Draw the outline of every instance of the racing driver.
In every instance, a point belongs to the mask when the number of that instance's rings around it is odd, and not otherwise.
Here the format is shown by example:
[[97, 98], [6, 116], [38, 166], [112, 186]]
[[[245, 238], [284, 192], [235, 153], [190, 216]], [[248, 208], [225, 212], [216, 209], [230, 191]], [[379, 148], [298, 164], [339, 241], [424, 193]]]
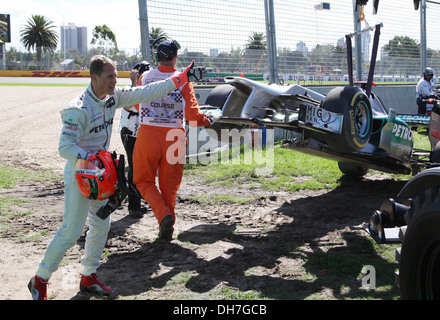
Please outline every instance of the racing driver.
[[127, 107], [144, 102], [153, 100], [166, 95], [189, 81], [188, 76], [193, 80], [194, 71], [193, 66], [194, 62], [182, 72], [169, 79], [147, 85], [127, 89], [116, 87], [117, 79], [117, 72], [115, 63], [110, 59], [100, 54], [91, 58], [90, 68], [91, 82], [86, 90], [60, 111], [63, 125], [59, 141], [59, 155], [67, 160], [64, 171], [64, 180], [65, 206], [62, 224], [57, 231], [47, 248], [34, 277], [30, 280], [28, 287], [34, 300], [46, 300], [48, 280], [57, 269], [66, 251], [73, 246], [81, 235], [87, 218], [89, 227], [86, 238], [83, 256], [81, 260], [82, 267], [80, 285], [81, 290], [95, 294], [104, 295], [111, 295], [115, 291], [102, 284], [97, 278], [96, 273], [105, 244], [110, 226], [110, 216], [103, 220], [95, 214], [99, 208], [106, 204], [107, 200], [91, 200], [82, 195], [75, 179], [75, 168], [77, 159], [82, 159], [94, 162], [98, 160], [95, 155], [100, 151], [107, 150], [109, 146], [115, 112], [116, 108]]

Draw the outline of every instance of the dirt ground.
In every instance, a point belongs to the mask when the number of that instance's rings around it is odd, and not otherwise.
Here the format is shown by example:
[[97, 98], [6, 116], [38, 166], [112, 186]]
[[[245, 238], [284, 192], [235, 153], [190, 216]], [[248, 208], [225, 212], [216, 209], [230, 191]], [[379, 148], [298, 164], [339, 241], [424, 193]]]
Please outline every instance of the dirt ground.
[[[343, 251], [356, 240], [368, 237], [363, 227], [370, 214], [379, 207], [383, 199], [395, 195], [404, 184], [378, 174], [369, 174], [359, 184], [332, 190], [289, 192], [274, 192], [207, 186], [185, 177], [178, 194], [174, 239], [170, 242], [157, 241], [157, 223], [151, 211], [147, 211], [141, 219], [129, 218], [126, 203], [112, 215], [112, 225], [102, 263], [98, 273], [103, 282], [117, 290], [119, 299], [217, 299], [220, 291], [223, 295], [232, 288], [241, 292], [261, 292], [262, 296], [271, 299], [338, 299], [358, 290], [361, 284], [357, 273], [348, 278], [341, 279], [342, 286], [324, 285], [322, 280], [336, 270], [316, 270], [316, 263], [312, 266], [307, 263], [312, 257], [326, 257], [325, 253]], [[63, 196], [62, 171], [65, 161], [58, 156], [57, 144], [61, 127], [59, 109], [85, 88], [75, 87], [18, 87], [0, 87], [0, 164], [10, 164], [35, 170], [51, 169], [58, 178], [52, 183], [26, 183], [11, 189], [0, 189], [0, 198], [9, 195], [31, 199], [17, 210], [31, 210], [32, 213], [13, 220], [7, 230], [0, 230], [0, 299], [27, 300], [31, 298], [27, 288], [28, 281], [33, 276], [47, 246], [60, 224], [64, 207]], [[80, 264], [84, 241], [81, 237], [75, 246], [68, 251], [59, 269], [50, 280], [49, 297], [56, 300], [89, 298], [78, 291]], [[226, 193], [246, 197], [252, 194], [257, 200], [244, 204], [204, 205], [195, 200], [199, 194]], [[117, 130], [117, 113], [110, 150], [123, 151]], [[361, 264], [372, 264], [368, 259]], [[27, 239], [18, 238], [23, 233]]]

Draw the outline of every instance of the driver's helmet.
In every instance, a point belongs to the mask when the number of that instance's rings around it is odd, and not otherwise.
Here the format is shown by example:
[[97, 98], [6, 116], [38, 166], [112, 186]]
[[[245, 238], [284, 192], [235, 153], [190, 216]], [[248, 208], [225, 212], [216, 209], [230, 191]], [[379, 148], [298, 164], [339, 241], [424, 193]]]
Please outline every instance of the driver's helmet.
[[96, 156], [100, 162], [98, 166], [91, 162], [83, 159], [78, 159], [76, 164], [75, 175], [80, 192], [87, 198], [93, 200], [104, 200], [110, 197], [115, 191], [118, 185], [117, 171], [115, 165], [117, 165], [111, 154], [107, 151], [100, 151]]
[[425, 68], [423, 73], [425, 77], [426, 76], [434, 76], [434, 72], [433, 68], [429, 67], [428, 67], [426, 68]]

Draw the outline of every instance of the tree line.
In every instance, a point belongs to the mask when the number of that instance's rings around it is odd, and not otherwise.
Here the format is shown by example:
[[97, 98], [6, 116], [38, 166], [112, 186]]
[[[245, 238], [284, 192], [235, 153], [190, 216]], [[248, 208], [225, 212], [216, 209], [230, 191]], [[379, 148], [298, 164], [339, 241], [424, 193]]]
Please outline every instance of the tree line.
[[[97, 26], [93, 29], [91, 44], [95, 46], [89, 50], [87, 55], [82, 55], [76, 50], [69, 50], [65, 52], [56, 51], [59, 41], [59, 37], [51, 20], [41, 15], [32, 15], [20, 31], [20, 40], [27, 52], [20, 52], [16, 49], [12, 48], [6, 52], [7, 69], [23, 69], [23, 61], [32, 61], [26, 64], [25, 69], [52, 69], [66, 58], [75, 60], [75, 69], [87, 68], [91, 57], [96, 54], [105, 54], [114, 60], [118, 65], [118, 70], [127, 71], [140, 60], [140, 47], [136, 52], [128, 53], [118, 48], [116, 36], [107, 25]], [[215, 56], [209, 56], [201, 52], [192, 52], [185, 50], [179, 53], [178, 68], [186, 66], [193, 58], [199, 64], [221, 72], [262, 73], [268, 72], [267, 67], [267, 45], [265, 33], [252, 31], [243, 47], [231, 48], [230, 52], [221, 52]], [[306, 73], [309, 65], [327, 65], [331, 69], [346, 73], [346, 46], [328, 45], [318, 45], [309, 52], [303, 52], [286, 48], [278, 48], [278, 73]], [[413, 63], [408, 64], [408, 59], [420, 59], [420, 45], [417, 41], [406, 36], [396, 36], [383, 47], [384, 57], [378, 62], [377, 70], [384, 74], [409, 73], [417, 70]], [[150, 44], [158, 37], [167, 37], [166, 31], [159, 27], [153, 27], [149, 30]], [[428, 49], [428, 59], [440, 59], [440, 52]]]

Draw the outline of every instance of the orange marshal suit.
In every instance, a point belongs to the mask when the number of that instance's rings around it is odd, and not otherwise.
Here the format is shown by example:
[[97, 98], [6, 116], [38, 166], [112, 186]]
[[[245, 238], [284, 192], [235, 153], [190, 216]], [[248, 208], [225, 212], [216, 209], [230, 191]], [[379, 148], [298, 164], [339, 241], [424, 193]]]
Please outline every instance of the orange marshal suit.
[[[180, 186], [183, 172], [183, 166], [185, 162], [186, 139], [185, 128], [185, 119], [193, 126], [209, 126], [210, 122], [200, 110], [194, 92], [193, 86], [190, 82], [164, 97], [147, 103], [143, 103], [139, 105], [140, 128], [138, 133], [133, 155], [133, 181], [144, 198], [151, 207], [159, 225], [165, 216], [171, 215], [175, 221], [175, 207], [177, 192]], [[166, 79], [178, 72], [175, 68], [163, 66], [157, 68], [144, 73], [141, 81], [142, 85]], [[158, 178], [158, 188], [156, 184], [156, 174]]]

